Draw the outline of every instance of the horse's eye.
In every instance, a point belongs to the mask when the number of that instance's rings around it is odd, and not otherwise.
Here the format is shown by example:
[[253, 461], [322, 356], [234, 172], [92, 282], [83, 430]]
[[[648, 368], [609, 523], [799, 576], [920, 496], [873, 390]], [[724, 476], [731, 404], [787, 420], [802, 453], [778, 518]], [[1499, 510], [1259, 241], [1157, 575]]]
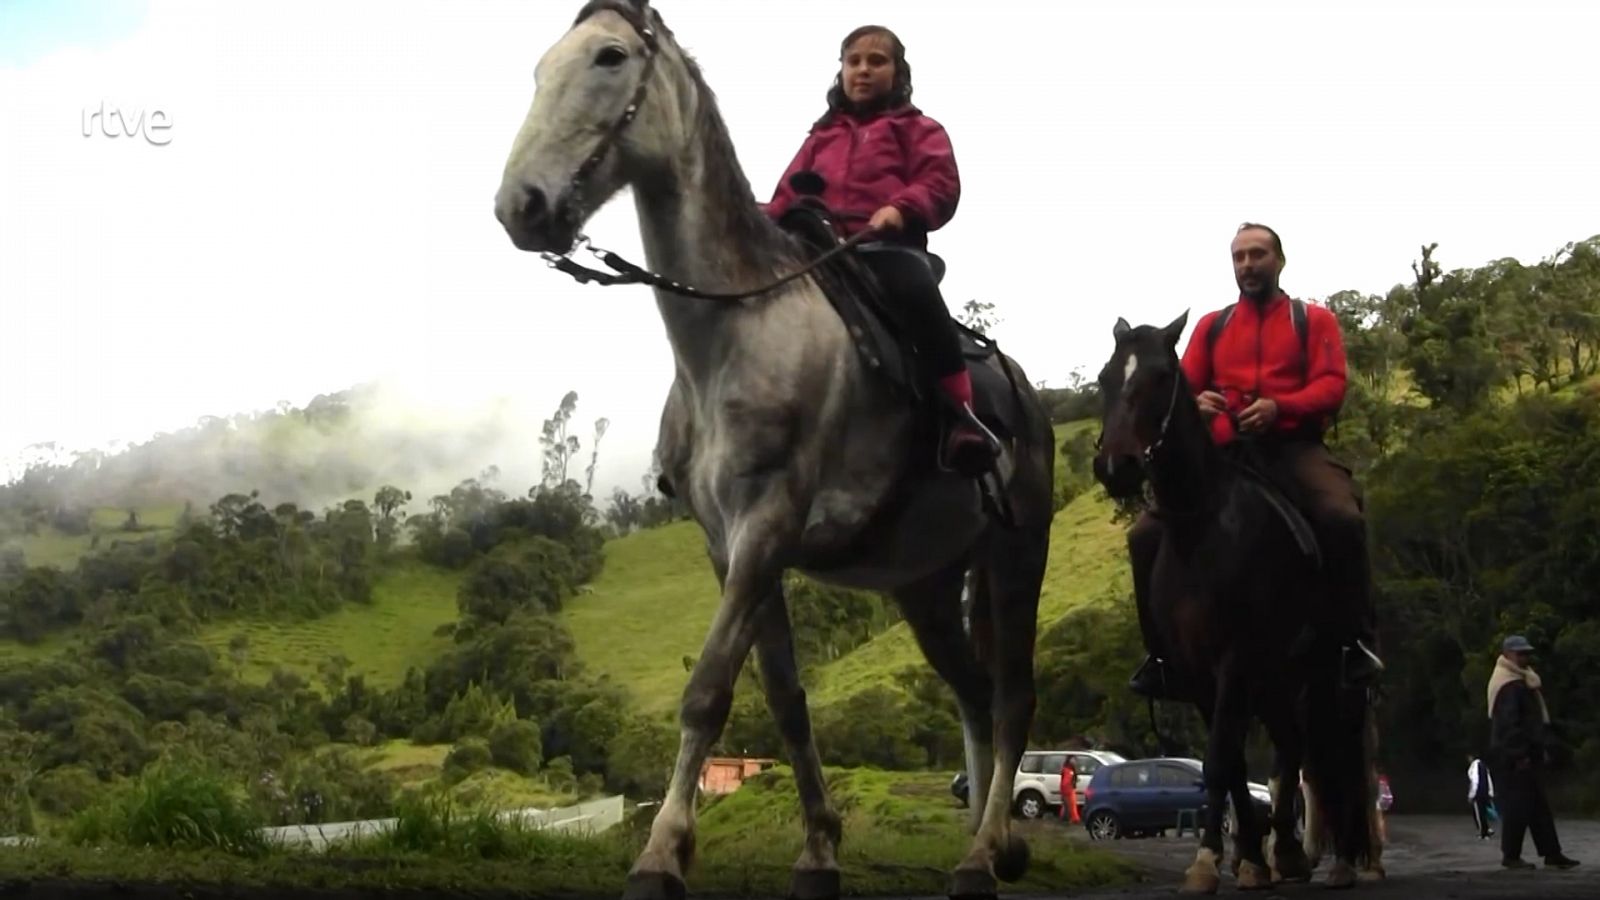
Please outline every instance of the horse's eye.
[[599, 51], [594, 61], [595, 65], [607, 68], [618, 68], [628, 59], [628, 54], [623, 48], [615, 46], [608, 46]]

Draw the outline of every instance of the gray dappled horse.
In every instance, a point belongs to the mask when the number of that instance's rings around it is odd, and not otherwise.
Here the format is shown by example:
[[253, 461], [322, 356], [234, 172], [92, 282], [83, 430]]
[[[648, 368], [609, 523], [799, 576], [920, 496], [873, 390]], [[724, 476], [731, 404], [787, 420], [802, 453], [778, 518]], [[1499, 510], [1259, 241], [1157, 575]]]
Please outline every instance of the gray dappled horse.
[[[838, 896], [841, 823], [826, 789], [796, 664], [781, 579], [791, 567], [833, 584], [887, 592], [895, 598], [930, 664], [954, 690], [960, 709], [972, 794], [974, 839], [950, 877], [952, 895], [986, 897], [1027, 870], [1027, 845], [1010, 831], [1013, 782], [1034, 713], [1033, 657], [1038, 597], [1046, 563], [1052, 508], [1054, 449], [1049, 419], [1017, 364], [992, 351], [974, 369], [974, 382], [999, 380], [1010, 388], [984, 420], [1005, 436], [993, 483], [1011, 522], [989, 512], [976, 481], [938, 471], [928, 414], [870, 365], [834, 304], [853, 299], [824, 291], [813, 250], [766, 218], [754, 199], [711, 91], [654, 10], [641, 0], [594, 0], [539, 61], [532, 105], [514, 141], [496, 199], [496, 214], [514, 244], [584, 281], [651, 284], [674, 353], [676, 373], [662, 416], [658, 446], [665, 489], [684, 499], [703, 530], [722, 598], [682, 698], [680, 747], [668, 791], [626, 885], [626, 897], [680, 897], [693, 854], [696, 789], [703, 761], [725, 726], [737, 673], [754, 645], [768, 705], [793, 763], [806, 833], [790, 891], [801, 898]], [[625, 185], [632, 188], [650, 273], [600, 253], [625, 280], [575, 266], [569, 256], [589, 216]]]

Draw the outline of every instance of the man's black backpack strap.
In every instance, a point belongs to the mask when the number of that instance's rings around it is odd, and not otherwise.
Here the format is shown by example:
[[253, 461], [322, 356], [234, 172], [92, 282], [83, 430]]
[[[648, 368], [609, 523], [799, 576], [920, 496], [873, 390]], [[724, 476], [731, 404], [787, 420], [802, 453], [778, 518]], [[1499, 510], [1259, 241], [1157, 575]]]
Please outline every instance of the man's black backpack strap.
[[[1308, 314], [1304, 300], [1290, 298], [1290, 306], [1292, 323], [1300, 343], [1302, 384], [1309, 379], [1309, 333]], [[1237, 302], [1224, 309], [1213, 321], [1207, 335], [1208, 350], [1213, 350], [1216, 342], [1237, 308]]]

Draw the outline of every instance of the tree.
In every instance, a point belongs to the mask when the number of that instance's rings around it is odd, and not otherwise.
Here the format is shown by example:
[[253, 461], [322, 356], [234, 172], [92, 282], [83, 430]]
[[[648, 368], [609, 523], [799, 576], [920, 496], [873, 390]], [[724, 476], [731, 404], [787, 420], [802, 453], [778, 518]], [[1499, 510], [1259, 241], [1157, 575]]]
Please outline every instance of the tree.
[[539, 442], [544, 449], [543, 475], [542, 482], [546, 487], [559, 487], [568, 481], [568, 466], [571, 460], [580, 450], [578, 437], [569, 434], [569, 425], [579, 397], [575, 391], [569, 391], [562, 399], [553, 417], [544, 421]]
[[995, 307], [994, 303], [971, 299], [965, 303], [958, 320], [973, 330], [985, 335], [1000, 321], [994, 311]]
[[596, 420], [594, 437], [592, 443], [590, 463], [586, 470], [586, 478], [584, 492], [585, 496], [592, 496], [594, 478], [598, 463], [598, 454], [601, 441], [608, 429], [610, 424], [607, 418], [602, 417]]

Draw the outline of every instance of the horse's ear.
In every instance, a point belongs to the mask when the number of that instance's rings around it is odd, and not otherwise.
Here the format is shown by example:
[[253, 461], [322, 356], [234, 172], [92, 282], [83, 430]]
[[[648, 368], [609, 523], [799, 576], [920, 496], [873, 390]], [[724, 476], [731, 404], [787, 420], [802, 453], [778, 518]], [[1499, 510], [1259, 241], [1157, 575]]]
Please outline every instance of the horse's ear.
[[1123, 317], [1119, 317], [1113, 328], [1113, 335], [1115, 340], [1119, 342], [1123, 340], [1131, 333], [1132, 329], [1131, 325]]
[[1186, 309], [1179, 317], [1163, 329], [1163, 334], [1168, 345], [1175, 349], [1178, 341], [1186, 327], [1189, 310]]

